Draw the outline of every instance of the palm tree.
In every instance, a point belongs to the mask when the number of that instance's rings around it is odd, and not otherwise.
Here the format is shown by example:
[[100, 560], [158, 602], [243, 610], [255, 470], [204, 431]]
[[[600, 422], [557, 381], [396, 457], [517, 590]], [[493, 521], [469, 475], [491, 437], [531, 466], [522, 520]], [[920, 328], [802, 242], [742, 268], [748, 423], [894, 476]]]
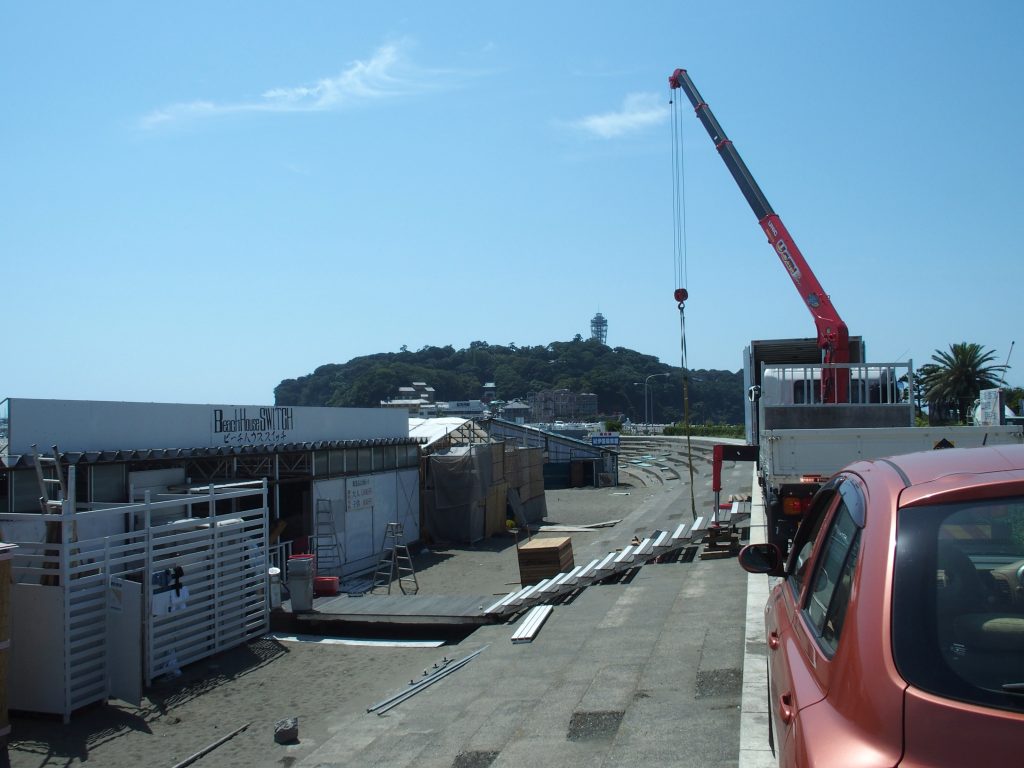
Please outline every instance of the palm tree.
[[974, 403], [982, 389], [994, 388], [998, 386], [1006, 366], [990, 364], [996, 354], [993, 350], [985, 351], [980, 344], [963, 342], [950, 345], [949, 352], [937, 350], [931, 359], [935, 362], [921, 367], [921, 383], [930, 411], [955, 411], [957, 420], [961, 423], [967, 423]]

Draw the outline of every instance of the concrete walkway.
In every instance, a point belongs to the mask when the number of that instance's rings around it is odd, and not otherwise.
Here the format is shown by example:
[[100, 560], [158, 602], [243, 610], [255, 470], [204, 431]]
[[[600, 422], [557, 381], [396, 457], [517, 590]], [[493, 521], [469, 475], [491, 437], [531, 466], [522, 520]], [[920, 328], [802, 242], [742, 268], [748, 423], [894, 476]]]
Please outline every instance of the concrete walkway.
[[[764, 669], [763, 633], [757, 638], [764, 598], [733, 559], [700, 561], [644, 565], [630, 581], [588, 587], [568, 603], [557, 605], [532, 643], [512, 644], [513, 624], [483, 626], [457, 646], [443, 649], [448, 658], [460, 659], [482, 648], [482, 652], [463, 667], [384, 714], [340, 714], [332, 736], [294, 765], [309, 768], [347, 765], [430, 768], [469, 768], [539, 766], [766, 766], [766, 735], [762, 749], [755, 726], [766, 721], [765, 695], [755, 679], [744, 676], [744, 667]], [[680, 482], [667, 492], [651, 496], [615, 528], [588, 544], [599, 552], [640, 530], [671, 529], [681, 518], [690, 519], [689, 487]], [[711, 510], [710, 490], [697, 495], [699, 513]], [[594, 554], [581, 547], [577, 561]], [[749, 465], [739, 465], [730, 472], [749, 472]], [[708, 488], [706, 475], [697, 487]]]
[[[769, 721], [767, 683], [767, 650], [764, 611], [773, 579], [762, 575], [748, 574], [746, 601], [744, 671], [740, 739], [740, 768], [775, 768], [778, 764], [768, 745]], [[752, 483], [750, 543], [763, 543], [767, 541], [767, 525], [762, 493], [755, 472]]]

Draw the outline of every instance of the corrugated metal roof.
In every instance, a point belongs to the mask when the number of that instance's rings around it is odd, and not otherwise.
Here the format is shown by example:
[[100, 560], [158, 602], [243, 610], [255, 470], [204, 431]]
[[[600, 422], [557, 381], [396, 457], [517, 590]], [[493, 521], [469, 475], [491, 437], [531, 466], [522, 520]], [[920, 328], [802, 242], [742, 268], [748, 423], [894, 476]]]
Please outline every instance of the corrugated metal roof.
[[485, 431], [477, 427], [473, 420], [459, 417], [440, 417], [436, 418], [409, 418], [409, 436], [424, 439], [425, 446], [429, 446], [442, 439], [454, 432], [467, 429], [479, 437], [481, 441], [486, 441], [488, 437]]
[[502, 437], [512, 433], [531, 434], [541, 436], [546, 440], [570, 446], [577, 447], [582, 451], [603, 454], [607, 453], [618, 454], [618, 450], [607, 446], [595, 446], [586, 440], [582, 440], [546, 430], [530, 425], [524, 425], [493, 417], [483, 420], [482, 424], [487, 429], [489, 434], [497, 433]]
[[[190, 448], [140, 449], [86, 452], [61, 452], [60, 459], [69, 464], [178, 459], [283, 453], [300, 453], [309, 451], [393, 445], [418, 445], [423, 443], [422, 438], [411, 435], [407, 438], [396, 437], [355, 440], [320, 441], [257, 445]], [[32, 454], [19, 455], [0, 455], [0, 468], [22, 468], [35, 466]]]

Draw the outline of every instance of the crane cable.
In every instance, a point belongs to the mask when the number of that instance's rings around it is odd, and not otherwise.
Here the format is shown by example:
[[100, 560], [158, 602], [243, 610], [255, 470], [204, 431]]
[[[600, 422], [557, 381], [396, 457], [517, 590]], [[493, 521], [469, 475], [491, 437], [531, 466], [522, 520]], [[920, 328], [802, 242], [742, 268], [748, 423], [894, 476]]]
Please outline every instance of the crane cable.
[[684, 159], [683, 154], [683, 137], [681, 111], [677, 108], [674, 97], [670, 97], [671, 124], [672, 140], [672, 195], [673, 217], [673, 237], [674, 285], [680, 288], [685, 288], [687, 281], [686, 240]]
[[682, 111], [676, 107], [676, 99], [670, 94], [670, 106], [672, 143], [673, 252], [675, 289], [674, 294], [679, 313], [680, 327], [683, 415], [686, 439], [692, 519], [697, 520], [695, 497], [689, 401], [689, 379], [685, 327], [685, 302], [688, 297], [687, 285], [687, 253], [685, 209], [685, 183], [682, 122]]

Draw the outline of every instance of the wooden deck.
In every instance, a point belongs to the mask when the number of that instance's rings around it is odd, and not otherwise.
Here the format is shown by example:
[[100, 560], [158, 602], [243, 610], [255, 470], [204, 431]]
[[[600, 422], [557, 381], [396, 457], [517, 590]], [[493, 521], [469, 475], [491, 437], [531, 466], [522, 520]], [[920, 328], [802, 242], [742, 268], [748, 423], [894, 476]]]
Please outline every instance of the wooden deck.
[[[636, 536], [630, 545], [608, 553], [603, 559], [595, 559], [501, 596], [402, 595], [350, 594], [314, 599], [313, 611], [290, 614], [297, 626], [332, 624], [339, 626], [400, 625], [406, 628], [470, 628], [480, 625], [503, 622], [513, 615], [558, 599], [568, 594], [674, 553], [691, 553], [683, 560], [689, 563], [707, 534], [708, 518], [700, 515], [696, 520], [679, 524], [674, 531], [659, 530], [642, 539]], [[721, 509], [719, 518], [727, 527], [739, 503], [727, 511]], [[561, 565], [572, 563], [571, 558]], [[290, 612], [290, 604], [284, 609]]]

